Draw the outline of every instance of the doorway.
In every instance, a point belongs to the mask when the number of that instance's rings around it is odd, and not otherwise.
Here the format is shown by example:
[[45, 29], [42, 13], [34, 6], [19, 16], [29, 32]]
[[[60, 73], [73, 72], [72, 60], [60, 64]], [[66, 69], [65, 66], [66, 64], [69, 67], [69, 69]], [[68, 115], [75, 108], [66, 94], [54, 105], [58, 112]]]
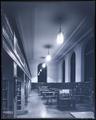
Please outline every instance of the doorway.
[[[47, 66], [44, 68], [42, 68], [42, 64], [44, 63], [40, 63], [38, 66], [38, 73], [40, 73], [38, 76], [38, 82], [41, 82], [46, 83], [47, 81]], [[40, 71], [41, 70], [43, 71]]]

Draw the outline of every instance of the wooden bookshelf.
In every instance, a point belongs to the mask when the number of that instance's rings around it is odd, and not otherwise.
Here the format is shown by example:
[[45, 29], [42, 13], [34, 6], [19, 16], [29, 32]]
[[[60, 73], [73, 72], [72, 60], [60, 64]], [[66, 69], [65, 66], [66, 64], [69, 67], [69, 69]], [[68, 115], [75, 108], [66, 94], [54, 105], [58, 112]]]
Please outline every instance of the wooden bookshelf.
[[17, 106], [17, 110], [21, 110], [21, 82], [19, 81], [17, 81], [16, 86], [16, 98]]
[[8, 81], [9, 80], [5, 79], [3, 80], [2, 81], [2, 111], [7, 111], [8, 109]]

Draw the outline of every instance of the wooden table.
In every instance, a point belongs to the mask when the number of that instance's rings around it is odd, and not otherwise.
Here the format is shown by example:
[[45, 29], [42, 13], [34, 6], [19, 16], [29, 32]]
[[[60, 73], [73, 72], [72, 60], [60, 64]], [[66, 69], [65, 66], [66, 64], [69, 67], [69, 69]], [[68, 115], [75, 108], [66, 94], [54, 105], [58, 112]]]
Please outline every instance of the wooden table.
[[45, 91], [41, 94], [43, 94], [43, 97], [47, 100], [47, 104], [49, 104], [53, 102], [53, 99], [56, 99], [57, 101], [57, 93], [53, 91]]

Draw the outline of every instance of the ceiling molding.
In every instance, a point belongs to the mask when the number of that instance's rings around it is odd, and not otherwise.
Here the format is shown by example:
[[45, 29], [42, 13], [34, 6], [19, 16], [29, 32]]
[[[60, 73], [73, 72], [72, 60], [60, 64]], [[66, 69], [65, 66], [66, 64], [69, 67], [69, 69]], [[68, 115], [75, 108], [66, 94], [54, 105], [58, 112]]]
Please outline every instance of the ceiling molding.
[[[70, 42], [74, 39], [71, 39], [74, 35], [80, 28], [85, 23], [86, 17], [85, 18], [83, 18], [83, 20], [81, 21], [75, 29], [75, 30], [73, 30], [72, 34], [69, 37], [65, 42], [57, 51], [55, 51], [55, 53], [53, 54], [53, 59], [55, 59], [57, 55], [58, 56], [62, 50], [62, 49], [64, 49], [64, 47], [69, 43], [70, 40]], [[71, 39], [71, 40], [70, 39]]]
[[[60, 61], [65, 55], [68, 54], [76, 45], [82, 42], [84, 42], [88, 40], [87, 38], [92, 37], [89, 33], [92, 33], [93, 28], [91, 28], [85, 33], [77, 41], [74, 41], [74, 44], [71, 44], [72, 42], [69, 41], [70, 43], [67, 44], [70, 45], [67, 47], [69, 49], [63, 50], [63, 49], [61, 50], [61, 56], [57, 56], [57, 58], [55, 58], [56, 61]], [[86, 40], [85, 40], [86, 37]], [[70, 46], [72, 46], [70, 47]], [[71, 44], [71, 45], [70, 44]], [[63, 54], [62, 54], [63, 53]]]

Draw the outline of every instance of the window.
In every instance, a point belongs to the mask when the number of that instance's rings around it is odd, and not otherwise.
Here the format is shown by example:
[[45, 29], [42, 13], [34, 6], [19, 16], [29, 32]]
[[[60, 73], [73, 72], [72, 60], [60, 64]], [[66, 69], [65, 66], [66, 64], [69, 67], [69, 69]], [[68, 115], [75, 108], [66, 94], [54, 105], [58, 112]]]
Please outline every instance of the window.
[[73, 52], [71, 58], [71, 82], [75, 82], [75, 63], [76, 65], [75, 61], [76, 63], [75, 58], [75, 52]]

